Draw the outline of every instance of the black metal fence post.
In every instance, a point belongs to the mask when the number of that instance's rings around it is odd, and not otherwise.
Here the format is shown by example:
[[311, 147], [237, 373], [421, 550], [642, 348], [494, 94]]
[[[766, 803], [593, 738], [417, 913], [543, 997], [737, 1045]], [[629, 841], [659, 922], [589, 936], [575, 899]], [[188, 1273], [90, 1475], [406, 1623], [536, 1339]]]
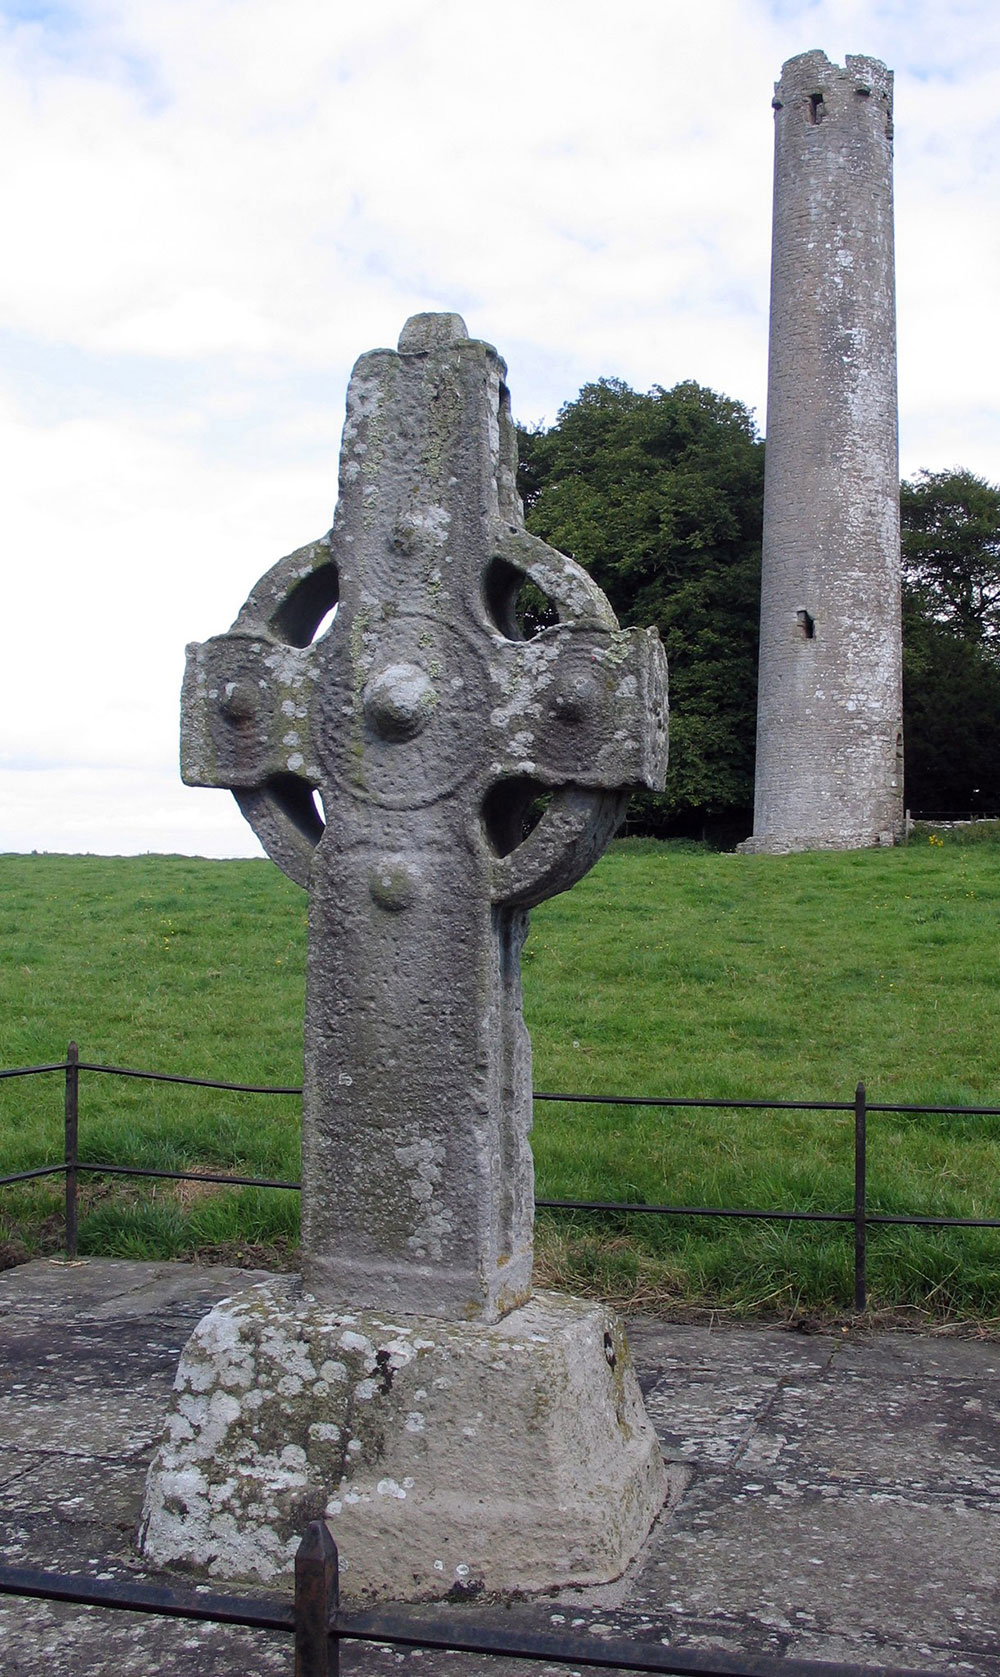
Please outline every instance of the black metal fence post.
[[330, 1633], [339, 1604], [339, 1572], [336, 1546], [324, 1521], [312, 1521], [308, 1526], [295, 1558], [295, 1677], [340, 1677], [339, 1637]]
[[855, 1279], [854, 1302], [856, 1312], [865, 1312], [867, 1305], [866, 1245], [867, 1241], [866, 1169], [867, 1164], [866, 1145], [866, 1129], [867, 1109], [865, 1084], [860, 1080], [856, 1086], [854, 1114], [855, 1183], [854, 1188], [854, 1269]]
[[77, 1168], [79, 1156], [78, 1139], [79, 1053], [75, 1041], [68, 1044], [65, 1072], [65, 1150], [65, 1245], [68, 1258], [75, 1258], [78, 1250], [78, 1208], [77, 1195], [78, 1177]]

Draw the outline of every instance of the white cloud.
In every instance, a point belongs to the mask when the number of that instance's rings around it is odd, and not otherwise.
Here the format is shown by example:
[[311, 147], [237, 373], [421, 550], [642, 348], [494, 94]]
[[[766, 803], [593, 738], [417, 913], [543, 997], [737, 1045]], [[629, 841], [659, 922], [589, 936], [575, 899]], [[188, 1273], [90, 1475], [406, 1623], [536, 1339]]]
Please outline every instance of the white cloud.
[[833, 58], [865, 51], [896, 67], [901, 426], [904, 470], [960, 464], [1000, 477], [1000, 413], [993, 318], [1000, 263], [1000, 15], [991, 0], [713, 0], [691, 9], [674, 0], [510, 0], [500, 11], [459, 0], [375, 0], [355, 9], [307, 0], [84, 0], [0, 23], [0, 145], [18, 163], [0, 176], [0, 209], [10, 254], [0, 270], [0, 326], [9, 355], [0, 393], [0, 444], [10, 486], [1, 508], [9, 634], [0, 748], [24, 769], [0, 810], [0, 846], [67, 848], [88, 785], [112, 836], [135, 830], [137, 800], [163, 824], [163, 845], [180, 848], [176, 812], [190, 804], [191, 846], [207, 841], [201, 807], [230, 807], [231, 799], [175, 786], [177, 695], [184, 641], [225, 629], [254, 580], [281, 553], [321, 533], [331, 517], [345, 382], [357, 354], [394, 338], [409, 312], [455, 307], [508, 357], [516, 412], [548, 422], [585, 380], [616, 374], [640, 388], [693, 377], [764, 412], [771, 155], [770, 89], [784, 58], [821, 44]]
[[27, 853], [34, 850], [71, 854], [123, 855], [149, 852], [224, 857], [262, 855], [261, 848], [230, 796], [182, 788], [174, 773], [123, 766], [95, 768], [75, 766], [46, 774], [17, 768], [5, 771], [5, 806], [0, 852]]

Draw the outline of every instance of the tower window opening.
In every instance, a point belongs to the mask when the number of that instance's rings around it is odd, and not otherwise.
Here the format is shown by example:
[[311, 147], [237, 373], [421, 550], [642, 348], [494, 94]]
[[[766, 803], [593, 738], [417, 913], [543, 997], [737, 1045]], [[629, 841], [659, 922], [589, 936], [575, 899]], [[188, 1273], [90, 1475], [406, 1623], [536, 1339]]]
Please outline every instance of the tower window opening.
[[803, 609], [796, 612], [797, 621], [800, 628], [805, 639], [812, 640], [815, 636], [815, 621], [813, 616], [806, 610]]
[[817, 92], [809, 95], [809, 120], [811, 124], [817, 125], [822, 121], [825, 114], [823, 93]]

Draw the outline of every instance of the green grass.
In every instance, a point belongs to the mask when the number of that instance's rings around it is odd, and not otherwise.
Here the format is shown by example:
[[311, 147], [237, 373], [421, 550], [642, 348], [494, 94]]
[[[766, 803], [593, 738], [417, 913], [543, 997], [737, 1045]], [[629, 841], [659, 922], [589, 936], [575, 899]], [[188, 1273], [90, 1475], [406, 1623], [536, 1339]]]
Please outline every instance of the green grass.
[[[535, 911], [523, 966], [538, 1091], [851, 1100], [859, 1076], [873, 1101], [1000, 1105], [1000, 1046], [996, 933], [1000, 900], [1000, 845], [927, 834], [899, 850], [752, 858], [637, 840], [621, 842], [576, 889]], [[207, 862], [168, 857], [118, 858], [0, 857], [0, 1066], [59, 1059], [73, 1036], [83, 1058], [254, 1082], [300, 1081], [306, 897], [266, 862]], [[704, 1205], [849, 1209], [852, 1178], [850, 1114], [570, 1106], [537, 1102], [534, 1139], [539, 1195]], [[783, 1313], [842, 1309], [852, 1295], [850, 1232], [835, 1226], [542, 1214], [539, 1229], [540, 1272], [560, 1283], [627, 1301]], [[298, 1103], [83, 1075], [82, 1152], [112, 1161], [298, 1176]], [[296, 1237], [297, 1195], [251, 1190], [181, 1189], [101, 1180], [87, 1186], [80, 1247], [129, 1255], [176, 1255], [216, 1247], [226, 1255], [290, 1254]], [[869, 1200], [874, 1210], [1000, 1217], [1000, 1119], [873, 1115], [870, 1121]], [[870, 1236], [870, 1283], [876, 1307], [991, 1318], [1000, 1315], [1000, 1233], [880, 1229]], [[61, 1153], [61, 1084], [58, 1076], [0, 1082], [0, 1172], [47, 1162]], [[60, 1183], [0, 1189], [0, 1237], [18, 1251], [45, 1250], [59, 1242]]]
[[[0, 862], [0, 1067], [61, 1059], [71, 1038], [78, 1041], [82, 1059], [244, 1082], [293, 1085], [301, 1083], [306, 897], [268, 862], [210, 862], [171, 857], [7, 857]], [[81, 1157], [164, 1168], [223, 1168], [246, 1174], [296, 1179], [299, 1172], [299, 1102], [293, 1098], [263, 1098], [83, 1074], [81, 1081]], [[224, 1251], [291, 1246], [297, 1235], [297, 1195], [214, 1189], [189, 1205], [168, 1187], [104, 1182], [93, 1185], [85, 1178], [81, 1249], [127, 1256], [175, 1256], [216, 1245]], [[0, 1171], [28, 1168], [59, 1156], [62, 1145], [62, 1092], [57, 1077], [0, 1082]], [[0, 1235], [30, 1251], [59, 1239], [60, 1185], [2, 1189]]]

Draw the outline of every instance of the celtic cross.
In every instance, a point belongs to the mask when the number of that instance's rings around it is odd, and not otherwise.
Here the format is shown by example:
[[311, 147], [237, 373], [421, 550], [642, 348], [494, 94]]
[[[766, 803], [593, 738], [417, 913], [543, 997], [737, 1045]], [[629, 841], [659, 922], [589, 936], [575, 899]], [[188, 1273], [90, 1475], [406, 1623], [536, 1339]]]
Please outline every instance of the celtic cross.
[[[522, 1018], [519, 959], [530, 907], [575, 883], [598, 858], [618, 824], [631, 787], [661, 785], [666, 755], [666, 668], [655, 630], [621, 630], [605, 597], [578, 565], [527, 533], [515, 486], [516, 446], [502, 362], [491, 345], [469, 339], [459, 316], [419, 315], [406, 322], [397, 351], [376, 350], [358, 360], [349, 386], [336, 517], [329, 536], [284, 558], [255, 587], [228, 633], [189, 648], [182, 707], [182, 776], [191, 785], [229, 787], [271, 858], [310, 893], [303, 1122], [302, 1264], [306, 1285], [328, 1303], [493, 1321], [530, 1295], [533, 1209], [530, 1044]], [[551, 624], [532, 631], [519, 601], [528, 582], [547, 603]]]

